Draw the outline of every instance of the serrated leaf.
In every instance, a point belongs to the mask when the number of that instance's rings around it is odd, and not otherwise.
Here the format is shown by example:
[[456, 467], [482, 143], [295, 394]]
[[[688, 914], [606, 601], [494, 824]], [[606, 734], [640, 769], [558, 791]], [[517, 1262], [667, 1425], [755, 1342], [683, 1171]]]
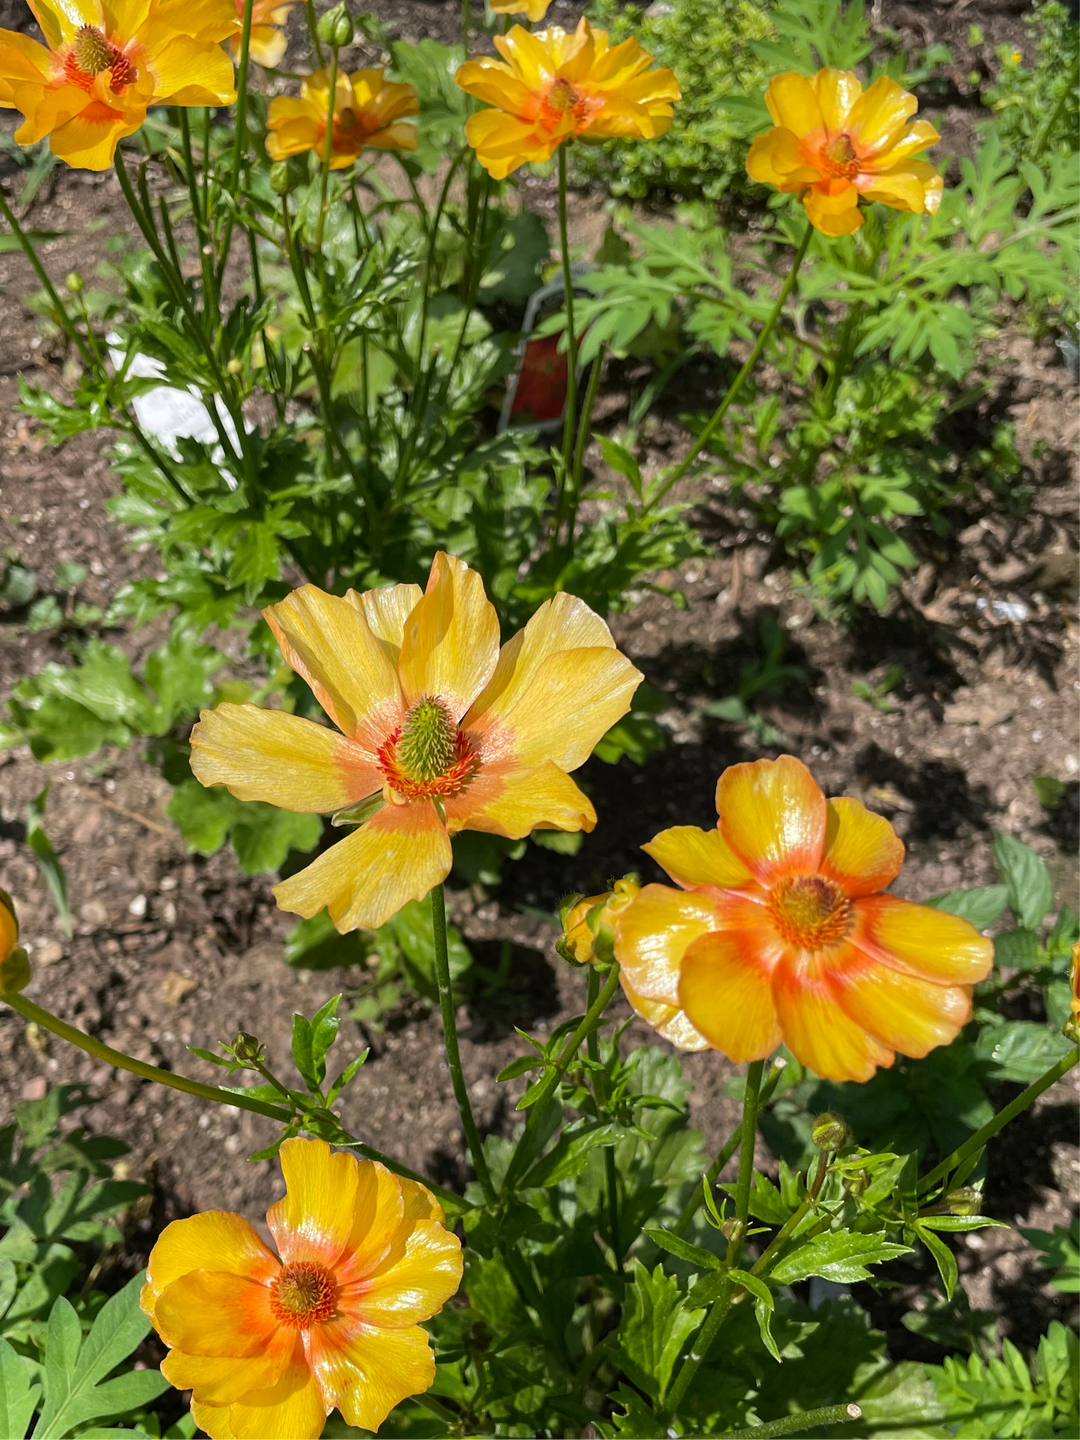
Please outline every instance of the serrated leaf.
[[645, 1227], [644, 1233], [660, 1248], [699, 1269], [712, 1270], [719, 1270], [722, 1263], [720, 1259], [709, 1251], [659, 1227]]
[[6, 1340], [0, 1337], [0, 1435], [18, 1440], [27, 1435], [40, 1391], [40, 1386], [31, 1384], [27, 1363]]
[[885, 1262], [910, 1252], [910, 1247], [884, 1241], [878, 1236], [841, 1231], [821, 1235], [798, 1246], [780, 1259], [769, 1272], [769, 1278], [777, 1283], [791, 1284], [814, 1275], [837, 1283], [850, 1284], [872, 1278], [868, 1266]]
[[606, 1122], [585, 1122], [576, 1126], [567, 1126], [552, 1149], [537, 1160], [520, 1182], [523, 1189], [552, 1186], [576, 1175], [584, 1168], [590, 1151], [598, 1146], [615, 1144], [619, 1137], [619, 1126]]
[[632, 1283], [627, 1287], [622, 1320], [618, 1333], [616, 1355], [628, 1377], [655, 1401], [662, 1401], [670, 1381], [674, 1365], [685, 1341], [696, 1330], [703, 1312], [691, 1306], [674, 1278], [666, 1275], [659, 1264], [651, 1274], [640, 1262], [635, 1262]]
[[1037, 932], [1053, 901], [1053, 888], [1049, 873], [1043, 861], [1027, 846], [1013, 836], [999, 833], [993, 839], [993, 853], [1008, 894], [1008, 904], [1021, 927]]

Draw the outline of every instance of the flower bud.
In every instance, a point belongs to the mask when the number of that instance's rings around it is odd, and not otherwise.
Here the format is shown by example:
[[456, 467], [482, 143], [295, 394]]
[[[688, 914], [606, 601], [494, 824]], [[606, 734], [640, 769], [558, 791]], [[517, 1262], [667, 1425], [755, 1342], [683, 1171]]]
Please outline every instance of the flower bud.
[[234, 357], [228, 361], [225, 368], [228, 374], [234, 377], [239, 376], [242, 372], [242, 364], [239, 359]]
[[242, 1063], [253, 1064], [261, 1060], [266, 1048], [259, 1042], [257, 1038], [246, 1032], [240, 1031], [237, 1036], [231, 1048], [237, 1060]]
[[84, 282], [82, 278], [78, 273], [73, 271], [68, 273], [65, 280], [65, 284], [68, 291], [74, 294], [80, 293], [84, 287]]
[[317, 31], [320, 41], [334, 48], [340, 48], [352, 43], [354, 32], [352, 19], [344, 3], [339, 3], [323, 14], [318, 21]]
[[842, 1184], [845, 1191], [853, 1198], [858, 1198], [864, 1194], [870, 1184], [870, 1174], [865, 1170], [857, 1170], [842, 1176]]
[[615, 927], [619, 918], [636, 897], [640, 889], [639, 878], [631, 873], [615, 883], [611, 891], [591, 897], [573, 896], [562, 908], [564, 933], [555, 946], [560, 956], [575, 965], [597, 964], [610, 965], [613, 959]]
[[269, 173], [269, 179], [270, 187], [274, 193], [280, 196], [287, 196], [295, 186], [295, 173], [293, 168], [286, 159], [273, 164]]
[[979, 1188], [968, 1186], [963, 1186], [947, 1194], [944, 1201], [948, 1213], [957, 1216], [969, 1216], [981, 1214], [982, 1196]]
[[24, 948], [16, 946], [0, 962], [0, 996], [14, 994], [25, 988], [31, 977], [28, 955]]
[[745, 1223], [733, 1217], [723, 1221], [720, 1230], [729, 1244], [733, 1244], [742, 1239], [745, 1232]]
[[843, 1119], [830, 1112], [825, 1112], [814, 1119], [811, 1132], [812, 1142], [818, 1150], [828, 1153], [835, 1152], [851, 1144], [851, 1130]]

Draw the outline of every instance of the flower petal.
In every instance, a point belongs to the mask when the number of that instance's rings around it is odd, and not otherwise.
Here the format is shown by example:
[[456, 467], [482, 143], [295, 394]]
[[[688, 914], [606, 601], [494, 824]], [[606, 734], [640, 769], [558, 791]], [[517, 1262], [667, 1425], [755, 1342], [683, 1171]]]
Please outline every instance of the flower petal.
[[495, 35], [493, 41], [496, 49], [529, 90], [544, 89], [555, 77], [557, 66], [555, 51], [558, 41], [567, 39], [565, 33], [558, 26], [534, 35], [516, 23], [505, 36]]
[[782, 941], [764, 926], [754, 930], [713, 932], [693, 940], [682, 958], [678, 991], [680, 1003], [688, 1019], [710, 1044], [736, 1062], [763, 1059], [780, 1044], [781, 1035], [771, 991], [771, 973], [783, 950]]
[[970, 991], [965, 987], [934, 984], [879, 963], [851, 943], [838, 948], [829, 961], [830, 985], [841, 1007], [852, 1020], [887, 1046], [909, 1057], [920, 1058], [939, 1045], [952, 1043], [971, 1015]]
[[475, 112], [466, 122], [466, 137], [476, 153], [478, 161], [494, 179], [501, 180], [526, 162], [541, 162], [550, 158], [569, 132], [562, 130], [548, 134], [538, 131], [534, 122], [522, 121], [495, 108]]
[[971, 985], [987, 978], [993, 965], [993, 944], [966, 921], [941, 910], [909, 902], [890, 895], [874, 895], [857, 900], [854, 905], [854, 923], [850, 938], [861, 950], [895, 969], [941, 985]]
[[[317, 1440], [322, 1434], [330, 1407], [326, 1403], [313, 1375], [301, 1343], [297, 1345], [293, 1362], [273, 1386], [249, 1393], [241, 1402], [230, 1405], [227, 1414], [227, 1431], [216, 1433], [208, 1430], [202, 1407], [195, 1419], [216, 1440], [219, 1433], [226, 1440], [230, 1436], [237, 1440]], [[212, 1411], [207, 1417], [212, 1423], [216, 1418]]]
[[907, 122], [918, 109], [918, 100], [888, 76], [881, 75], [853, 104], [845, 127], [855, 143], [861, 158], [867, 151], [878, 154], [892, 148], [903, 133]]
[[165, 1344], [194, 1356], [245, 1358], [257, 1355], [265, 1349], [280, 1326], [270, 1307], [270, 1290], [268, 1285], [234, 1274], [215, 1272], [203, 1269], [184, 1274], [166, 1286], [156, 1298], [153, 1323]]
[[435, 1379], [435, 1362], [427, 1333], [418, 1326], [389, 1330], [366, 1326], [352, 1317], [340, 1316], [309, 1331], [308, 1356], [326, 1407], [337, 1406], [348, 1424], [375, 1432], [395, 1405], [409, 1396], [427, 1391]]
[[169, 1223], [155, 1243], [148, 1262], [146, 1282], [141, 1292], [140, 1305], [153, 1321], [155, 1298], [175, 1280], [196, 1270], [227, 1272], [267, 1284], [275, 1277], [279, 1269], [279, 1262], [246, 1219], [232, 1212], [209, 1211]]
[[620, 981], [625, 997], [635, 1012], [663, 1038], [683, 1051], [698, 1051], [708, 1048], [708, 1041], [697, 1031], [683, 1011], [677, 1007], [644, 998], [633, 989], [624, 970], [620, 972]]
[[716, 906], [707, 898], [655, 884], [644, 887], [636, 898], [621, 914], [616, 924], [614, 950], [631, 988], [639, 996], [679, 1008], [679, 970], [687, 947], [700, 936], [716, 928]]
[[857, 186], [864, 199], [880, 203], [916, 214], [926, 213], [926, 193], [923, 181], [915, 172], [913, 162], [901, 163], [897, 168], [887, 171], [872, 172], [858, 178]]
[[525, 114], [530, 104], [531, 91], [507, 65], [489, 56], [484, 56], [464, 63], [454, 75], [456, 85], [467, 93], [500, 110], [520, 117]]
[[824, 846], [826, 827], [826, 800], [807, 768], [795, 757], [784, 755], [774, 761], [763, 760], [735, 765], [724, 771], [717, 784], [716, 797], [720, 833], [757, 879], [765, 886], [790, 873], [813, 873], [818, 869]]
[[363, 612], [371, 631], [386, 652], [393, 665], [397, 666], [403, 641], [405, 625], [410, 614], [424, 596], [420, 586], [415, 584], [400, 584], [378, 588], [360, 593], [353, 590], [346, 591], [345, 600]]
[[889, 169], [903, 160], [907, 160], [940, 140], [940, 134], [932, 124], [924, 119], [918, 119], [907, 126], [900, 138], [886, 151], [869, 158], [861, 163], [861, 171], [871, 173], [879, 169]]
[[319, 703], [343, 733], [374, 753], [400, 722], [404, 713], [396, 671], [361, 613], [346, 600], [327, 594], [308, 583], [263, 612], [287, 664], [306, 681]]
[[242, 1399], [251, 1392], [265, 1389], [277, 1383], [293, 1359], [296, 1347], [296, 1331], [280, 1326], [256, 1353], [245, 1357], [194, 1355], [180, 1349], [171, 1349], [161, 1364], [161, 1372], [173, 1387], [180, 1390], [193, 1390], [200, 1402], [214, 1406], [225, 1406]]
[[333, 1153], [325, 1141], [292, 1137], [282, 1144], [279, 1155], [287, 1194], [267, 1210], [267, 1222], [284, 1265], [309, 1260], [331, 1269], [347, 1245], [352, 1229], [359, 1174], [357, 1158], [346, 1152]]
[[390, 803], [353, 833], [320, 855], [312, 864], [274, 887], [273, 892], [280, 908], [310, 918], [325, 906], [340, 934], [358, 928], [377, 929], [411, 900], [421, 900], [451, 871], [452, 855], [448, 832], [429, 801], [418, 801], [401, 806]]
[[358, 1161], [357, 1185], [347, 1242], [335, 1268], [335, 1279], [340, 1287], [348, 1287], [374, 1271], [389, 1254], [393, 1238], [402, 1227], [405, 1217], [405, 1205], [403, 1189], [407, 1182], [394, 1175], [384, 1165], [364, 1159]]
[[834, 237], [855, 232], [865, 223], [858, 205], [859, 193], [854, 185], [845, 185], [838, 198], [830, 194], [825, 186], [814, 186], [807, 190], [802, 199], [808, 219], [819, 232]]
[[826, 129], [831, 133], [844, 130], [850, 110], [862, 92], [862, 85], [857, 75], [852, 72], [827, 67], [818, 71], [812, 81], [818, 100]]
[[373, 755], [339, 733], [300, 717], [247, 704], [222, 703], [212, 710], [204, 710], [191, 735], [191, 769], [204, 786], [224, 785], [237, 799], [264, 802], [298, 813], [328, 813], [350, 805], [382, 789], [384, 777], [375, 765]]
[[784, 128], [775, 128], [755, 138], [748, 153], [746, 167], [751, 179], [787, 191], [799, 189], [818, 180], [821, 174], [815, 167], [806, 163], [799, 138], [791, 131]]
[[460, 1241], [438, 1221], [406, 1217], [393, 1236], [389, 1252], [379, 1265], [356, 1286], [341, 1292], [340, 1302], [342, 1310], [355, 1315], [365, 1323], [390, 1329], [404, 1328], [435, 1315], [459, 1288], [463, 1266]]
[[812, 80], [796, 72], [784, 72], [771, 78], [765, 93], [765, 102], [775, 125], [786, 129], [801, 137], [824, 127], [824, 121], [821, 106]]
[[703, 886], [723, 888], [738, 888], [752, 882], [753, 877], [748, 869], [731, 848], [718, 829], [707, 831], [694, 826], [677, 826], [661, 832], [641, 848], [648, 854], [680, 885], [688, 889]]
[[433, 562], [425, 596], [415, 605], [405, 625], [398, 670], [405, 699], [409, 704], [424, 696], [438, 697], [448, 705], [455, 723], [463, 716], [492, 675], [498, 659], [499, 627], [496, 611], [485, 595], [482, 577], [457, 558], [438, 551]]
[[155, 102], [191, 105], [225, 105], [233, 103], [236, 97], [233, 65], [227, 53], [213, 42], [179, 35], [152, 57], [151, 67], [155, 82]]
[[551, 761], [535, 766], [522, 766], [512, 760], [487, 765], [459, 794], [446, 797], [444, 804], [448, 831], [453, 834], [468, 828], [517, 840], [539, 828], [590, 832], [596, 825], [596, 814], [591, 802], [570, 777]]
[[904, 858], [904, 845], [889, 822], [883, 817], [869, 810], [857, 800], [849, 797], [838, 797], [827, 802], [825, 849], [819, 873], [834, 881], [849, 898], [873, 894], [885, 888], [899, 874]]
[[816, 952], [787, 950], [773, 971], [772, 990], [784, 1042], [800, 1062], [824, 1079], [867, 1081], [877, 1068], [892, 1066], [894, 1054], [852, 1019], [838, 1003], [828, 975], [832, 958], [829, 951]]

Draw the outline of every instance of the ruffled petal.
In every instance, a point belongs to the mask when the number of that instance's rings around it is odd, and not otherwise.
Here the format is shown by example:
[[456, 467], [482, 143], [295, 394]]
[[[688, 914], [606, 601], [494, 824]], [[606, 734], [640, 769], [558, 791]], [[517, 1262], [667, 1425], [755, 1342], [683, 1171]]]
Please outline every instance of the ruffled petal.
[[405, 1205], [403, 1189], [407, 1182], [394, 1175], [384, 1165], [364, 1159], [358, 1161], [357, 1185], [347, 1241], [335, 1267], [335, 1278], [340, 1288], [351, 1286], [374, 1271], [389, 1255], [393, 1240], [405, 1223]]
[[411, 900], [421, 900], [450, 873], [452, 853], [448, 832], [429, 801], [419, 801], [404, 805], [388, 804], [353, 833], [323, 853], [313, 863], [273, 888], [279, 908], [310, 918], [326, 907], [340, 934], [358, 928], [377, 929]]
[[850, 938], [861, 950], [893, 968], [940, 985], [973, 985], [989, 976], [993, 962], [993, 942], [982, 935], [968, 922], [945, 911], [909, 902], [890, 895], [874, 895], [857, 900], [853, 906], [854, 922]]
[[227, 53], [215, 43], [182, 35], [176, 37], [154, 56], [151, 67], [155, 80], [155, 102], [189, 105], [225, 105], [233, 103], [236, 98], [233, 64]]
[[835, 199], [821, 186], [813, 186], [804, 194], [803, 201], [808, 219], [818, 232], [834, 237], [855, 232], [865, 223], [858, 205], [858, 192], [854, 185], [848, 185], [842, 193], [844, 197], [839, 208]]
[[783, 128], [775, 128], [755, 138], [748, 153], [746, 167], [750, 178], [760, 183], [771, 185], [782, 191], [795, 191], [820, 179], [819, 170], [805, 162], [799, 138], [791, 131]]
[[511, 69], [530, 91], [543, 89], [555, 78], [557, 65], [553, 50], [544, 42], [553, 42], [557, 36], [565, 39], [565, 33], [556, 27], [534, 35], [519, 25], [514, 25], [505, 36], [495, 35], [492, 42]]
[[160, 1235], [152, 1250], [140, 1299], [141, 1308], [153, 1320], [156, 1297], [169, 1285], [182, 1276], [198, 1270], [232, 1273], [267, 1285], [279, 1271], [279, 1262], [246, 1219], [232, 1212], [206, 1211], [191, 1217], [171, 1222]]
[[780, 1044], [781, 1034], [772, 995], [771, 974], [783, 951], [782, 942], [764, 925], [756, 930], [712, 932], [693, 940], [682, 957], [678, 991], [680, 1003], [688, 1019], [711, 1045], [736, 1062], [763, 1059]]
[[[232, 1440], [317, 1440], [322, 1434], [330, 1407], [326, 1403], [313, 1375], [302, 1345], [298, 1343], [292, 1362], [274, 1386], [247, 1394], [241, 1402], [232, 1404], [227, 1411], [227, 1429], [223, 1432], [207, 1431], [214, 1439]], [[207, 1429], [204, 1408], [197, 1416], [193, 1405], [193, 1414], [200, 1425]], [[213, 1424], [218, 1417], [212, 1410], [207, 1417]]]
[[438, 697], [446, 703], [455, 722], [460, 720], [492, 675], [499, 655], [499, 622], [494, 608], [485, 593], [482, 577], [457, 558], [438, 551], [433, 562], [425, 596], [415, 605], [405, 624], [398, 669], [402, 689], [408, 704], [424, 696]]
[[363, 612], [371, 631], [385, 651], [392, 664], [397, 667], [404, 636], [405, 625], [410, 614], [423, 597], [421, 586], [414, 584], [397, 584], [360, 593], [349, 589], [344, 599]]
[[916, 97], [903, 89], [895, 80], [883, 74], [853, 104], [845, 127], [855, 143], [861, 157], [868, 152], [877, 154], [888, 150], [899, 141], [907, 122], [919, 107]]
[[486, 765], [464, 789], [444, 800], [447, 828], [452, 835], [466, 828], [518, 840], [539, 828], [590, 832], [596, 825], [596, 814], [592, 803], [568, 775], [550, 760], [535, 766], [522, 766], [513, 760]]
[[352, 1230], [358, 1183], [358, 1160], [347, 1152], [332, 1153], [327, 1143], [316, 1139], [290, 1138], [282, 1144], [279, 1155], [287, 1195], [268, 1209], [267, 1222], [284, 1265], [308, 1260], [332, 1269], [347, 1244]]
[[648, 854], [680, 885], [688, 889], [703, 886], [722, 888], [738, 888], [753, 882], [753, 877], [749, 869], [735, 853], [718, 829], [707, 831], [694, 826], [677, 826], [661, 832], [641, 848]]
[[841, 1007], [852, 1020], [888, 1047], [910, 1057], [919, 1058], [938, 1046], [951, 1043], [971, 1016], [970, 991], [964, 987], [933, 984], [873, 960], [856, 946], [849, 944], [839, 948], [829, 961], [830, 985]]
[[708, 1048], [708, 1041], [696, 1029], [682, 1010], [678, 1007], [647, 999], [638, 994], [629, 983], [624, 969], [620, 973], [620, 981], [625, 997], [635, 1012], [662, 1037], [681, 1050], [695, 1052]]
[[894, 1053], [853, 1020], [839, 1004], [829, 978], [831, 956], [829, 951], [813, 953], [788, 950], [773, 970], [772, 991], [784, 1042], [800, 1062], [824, 1079], [867, 1081], [877, 1068], [892, 1066]]
[[633, 991], [639, 996], [679, 1008], [679, 971], [687, 947], [700, 936], [716, 928], [716, 908], [711, 899], [655, 884], [644, 887], [636, 898], [619, 916], [615, 929], [614, 952]]
[[465, 92], [486, 103], [512, 115], [524, 116], [530, 106], [531, 92], [521, 80], [507, 65], [490, 57], [485, 56], [466, 62], [455, 73], [455, 83]]
[[861, 162], [861, 167], [864, 172], [873, 172], [880, 169], [888, 169], [912, 157], [940, 140], [940, 134], [932, 124], [924, 119], [919, 119], [911, 123], [892, 147], [883, 153], [879, 153]]
[[904, 846], [889, 822], [851, 797], [838, 797], [827, 802], [825, 851], [820, 866], [820, 873], [835, 882], [849, 898], [874, 894], [889, 885], [899, 873], [904, 859]]
[[135, 132], [143, 122], [146, 110], [140, 108], [137, 112], [118, 115], [108, 110], [101, 114], [98, 106], [93, 102], [84, 110], [53, 130], [50, 136], [50, 148], [53, 154], [72, 167], [98, 172], [109, 168], [113, 163], [116, 147], [121, 139]]
[[[287, 37], [283, 31], [273, 26], [253, 26], [250, 34], [249, 53], [256, 62], [266, 68], [276, 68], [284, 57], [287, 50]], [[243, 41], [230, 37], [230, 50], [234, 58], [238, 60]]]
[[354, 1315], [366, 1324], [391, 1329], [403, 1328], [434, 1316], [460, 1287], [463, 1266], [460, 1241], [438, 1221], [418, 1219], [401, 1225], [392, 1239], [389, 1255], [364, 1280], [342, 1292], [340, 1302], [343, 1311]]
[[894, 171], [880, 172], [858, 178], [857, 186], [864, 199], [885, 204], [893, 208], [909, 211], [916, 214], [925, 213], [925, 190], [922, 181], [905, 165]]
[[347, 601], [306, 584], [263, 612], [287, 664], [306, 681], [319, 703], [343, 733], [374, 753], [400, 723], [404, 712], [396, 671], [361, 613]]
[[300, 717], [247, 704], [222, 703], [212, 710], [204, 710], [191, 736], [191, 769], [205, 787], [223, 785], [240, 800], [265, 802], [297, 813], [327, 813], [349, 806], [381, 789], [384, 777], [374, 763], [374, 756], [337, 732]]
[[525, 163], [545, 161], [551, 157], [568, 132], [549, 134], [538, 132], [534, 123], [520, 120], [497, 109], [477, 111], [466, 120], [466, 137], [476, 153], [477, 160], [494, 179], [501, 180]]
[[798, 136], [803, 136], [825, 127], [821, 107], [813, 81], [796, 72], [784, 72], [771, 78], [765, 93], [765, 102], [775, 125], [791, 131]]
[[825, 127], [831, 134], [844, 130], [851, 109], [862, 93], [862, 85], [857, 75], [852, 72], [826, 67], [817, 72], [812, 81], [821, 110]]
[[180, 1390], [193, 1390], [200, 1402], [214, 1406], [227, 1406], [254, 1391], [264, 1390], [278, 1382], [293, 1359], [296, 1347], [296, 1331], [280, 1326], [257, 1352], [245, 1357], [194, 1355], [179, 1349], [171, 1349], [161, 1364], [161, 1372], [173, 1387]]
[[309, 1333], [308, 1356], [327, 1409], [336, 1405], [347, 1423], [374, 1432], [399, 1401], [427, 1390], [435, 1379], [435, 1362], [427, 1333], [418, 1326], [391, 1330], [365, 1326], [356, 1319], [343, 1316], [313, 1328]]
[[270, 1291], [267, 1285], [239, 1275], [202, 1270], [195, 1270], [178, 1278], [164, 1288], [156, 1298], [153, 1323], [165, 1344], [193, 1356], [246, 1358], [257, 1355], [269, 1345], [280, 1326], [270, 1307]]
[[7, 107], [15, 105], [12, 84], [29, 82], [34, 85], [41, 85], [47, 82], [51, 75], [52, 61], [48, 50], [30, 37], [9, 30], [0, 30], [0, 105]]
[[720, 833], [761, 884], [770, 886], [779, 878], [794, 873], [813, 873], [818, 869], [826, 839], [826, 800], [806, 766], [794, 757], [784, 755], [774, 761], [763, 760], [735, 765], [724, 771], [717, 784], [716, 797]]

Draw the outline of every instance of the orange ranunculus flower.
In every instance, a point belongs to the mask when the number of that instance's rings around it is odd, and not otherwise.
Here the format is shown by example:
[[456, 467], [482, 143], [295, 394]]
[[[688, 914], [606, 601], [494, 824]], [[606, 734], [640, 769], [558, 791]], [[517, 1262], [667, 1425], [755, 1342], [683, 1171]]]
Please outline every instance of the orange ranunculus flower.
[[275, 1256], [244, 1217], [223, 1210], [202, 1213], [167, 1225], [151, 1252], [140, 1304], [170, 1351], [160, 1370], [180, 1390], [192, 1389], [193, 1420], [214, 1440], [315, 1440], [335, 1406], [348, 1424], [375, 1431], [398, 1402], [430, 1388], [436, 1373], [428, 1335], [418, 1324], [436, 1314], [457, 1290], [462, 1276], [461, 1242], [445, 1228], [443, 1211], [422, 1184], [396, 1176], [379, 1163], [332, 1150], [324, 1141], [292, 1138], [281, 1145], [280, 1157], [287, 1193], [265, 1217], [278, 1252]]
[[424, 898], [451, 870], [451, 835], [466, 828], [518, 839], [538, 828], [589, 831], [597, 822], [592, 804], [567, 774], [583, 764], [600, 738], [627, 710], [641, 675], [615, 648], [608, 626], [579, 599], [563, 592], [547, 602], [500, 651], [498, 619], [478, 573], [442, 551], [434, 558], [426, 591], [408, 583], [335, 598], [308, 584], [264, 612], [288, 664], [306, 681], [341, 733], [289, 714], [229, 703], [204, 712], [192, 735], [192, 771], [205, 786], [224, 785], [236, 796], [306, 813], [334, 812], [368, 801], [375, 812], [353, 833], [273, 890], [280, 908], [310, 917], [326, 906], [339, 931], [380, 926], [410, 900]]
[[575, 136], [590, 139], [621, 137], [655, 138], [670, 128], [673, 103], [681, 94], [674, 74], [668, 69], [649, 69], [653, 58], [632, 38], [610, 49], [607, 32], [593, 29], [583, 16], [572, 35], [557, 27], [533, 34], [516, 24], [507, 35], [492, 37], [505, 63], [485, 56], [467, 62], [456, 72], [456, 82], [462, 89], [493, 107], [471, 115], [465, 131], [481, 165], [496, 179], [501, 179], [524, 163], [549, 159], [563, 142]]
[[718, 824], [712, 832], [685, 825], [664, 831], [643, 847], [683, 889], [648, 884], [617, 926], [615, 952], [631, 985], [643, 998], [679, 1008], [710, 1045], [738, 1062], [764, 1058], [783, 1042], [803, 1064], [830, 1080], [864, 1080], [894, 1060], [894, 1051], [916, 1058], [953, 1039], [970, 1015], [970, 988], [990, 972], [993, 944], [960, 918], [880, 892], [899, 874], [905, 848], [887, 821], [851, 798], [826, 799], [805, 766], [792, 756], [732, 766], [717, 784]]
[[[338, 73], [335, 90], [330, 169], [341, 169], [353, 163], [364, 149], [416, 150], [418, 142], [416, 126], [402, 119], [419, 113], [418, 95], [413, 86], [385, 81], [382, 68], [363, 69], [350, 76]], [[301, 98], [275, 97], [270, 101], [266, 142], [267, 154], [275, 161], [313, 149], [320, 157], [323, 152], [329, 106], [329, 76], [326, 70], [319, 70], [301, 80]]]
[[[249, 56], [265, 68], [276, 68], [284, 56], [287, 48], [287, 39], [282, 28], [296, 0], [257, 0], [253, 0], [249, 48]], [[240, 26], [236, 33], [230, 37], [229, 46], [234, 61], [239, 61], [242, 45], [242, 26], [245, 9], [245, 0], [233, 0]]]
[[525, 14], [530, 22], [534, 24], [543, 20], [552, 0], [489, 0], [491, 10], [496, 14]]
[[865, 92], [855, 73], [826, 68], [809, 78], [795, 72], [785, 72], [772, 78], [764, 95], [775, 128], [755, 138], [748, 155], [747, 170], [752, 179], [801, 196], [811, 224], [822, 233], [834, 236], [853, 232], [863, 225], [859, 200], [878, 201], [893, 208], [919, 213], [937, 212], [944, 183], [931, 162], [914, 157], [941, 138], [933, 126], [923, 119], [907, 124], [917, 108], [917, 99], [888, 77], [879, 77]]
[[0, 29], [0, 107], [20, 109], [25, 118], [14, 137], [20, 145], [30, 145], [49, 135], [52, 152], [73, 167], [102, 170], [111, 166], [117, 143], [140, 128], [150, 105], [223, 106], [235, 101], [233, 66], [219, 44], [234, 33], [237, 21], [232, 0], [29, 0], [48, 48], [21, 34]]

